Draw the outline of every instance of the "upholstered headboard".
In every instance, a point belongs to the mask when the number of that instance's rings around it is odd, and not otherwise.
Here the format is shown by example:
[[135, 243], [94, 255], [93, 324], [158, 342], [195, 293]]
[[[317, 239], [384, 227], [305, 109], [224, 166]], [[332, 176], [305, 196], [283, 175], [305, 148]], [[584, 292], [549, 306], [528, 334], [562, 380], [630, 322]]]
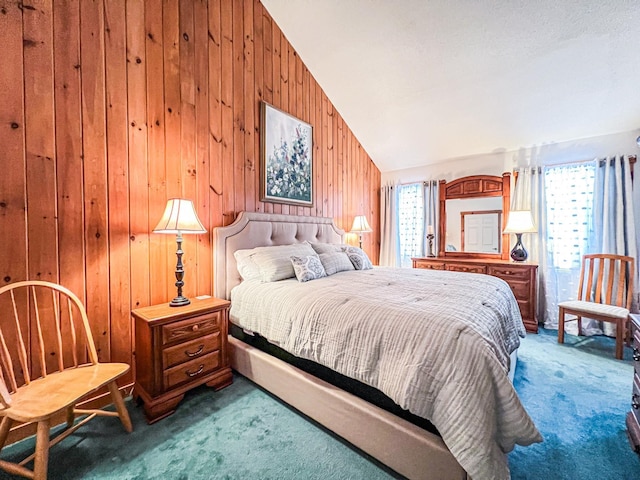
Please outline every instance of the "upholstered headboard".
[[224, 298], [228, 299], [232, 288], [240, 283], [242, 279], [237, 269], [234, 254], [236, 250], [261, 246], [284, 245], [305, 242], [339, 243], [343, 241], [344, 231], [338, 228], [332, 218], [283, 215], [252, 212], [241, 212], [233, 224], [225, 227], [218, 227], [214, 229], [213, 255], [214, 263], [213, 267], [214, 275], [214, 295], [219, 298]]

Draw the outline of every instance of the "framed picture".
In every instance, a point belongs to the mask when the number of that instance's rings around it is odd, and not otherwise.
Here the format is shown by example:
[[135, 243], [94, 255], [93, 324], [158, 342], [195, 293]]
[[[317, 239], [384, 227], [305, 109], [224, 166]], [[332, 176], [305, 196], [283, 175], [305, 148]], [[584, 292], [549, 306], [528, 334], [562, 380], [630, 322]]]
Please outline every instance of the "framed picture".
[[260, 191], [261, 201], [307, 206], [313, 206], [313, 171], [312, 126], [262, 101], [261, 106], [261, 150]]

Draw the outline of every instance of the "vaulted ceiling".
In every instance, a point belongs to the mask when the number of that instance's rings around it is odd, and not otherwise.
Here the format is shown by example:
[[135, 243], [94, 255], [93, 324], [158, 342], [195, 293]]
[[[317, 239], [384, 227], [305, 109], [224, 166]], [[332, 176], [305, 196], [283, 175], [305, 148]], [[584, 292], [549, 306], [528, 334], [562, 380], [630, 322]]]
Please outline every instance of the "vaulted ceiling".
[[302, 59], [382, 172], [433, 163], [464, 156], [481, 154], [634, 130], [640, 127], [640, 0], [261, 0]]

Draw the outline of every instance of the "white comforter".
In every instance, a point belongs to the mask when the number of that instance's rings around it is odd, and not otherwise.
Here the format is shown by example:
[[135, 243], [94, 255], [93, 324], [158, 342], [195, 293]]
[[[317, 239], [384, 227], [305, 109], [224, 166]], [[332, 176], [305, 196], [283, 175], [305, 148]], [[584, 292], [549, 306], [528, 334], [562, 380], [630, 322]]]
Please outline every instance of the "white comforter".
[[516, 349], [525, 333], [517, 303], [508, 285], [500, 279], [485, 275], [413, 269], [376, 268], [372, 270], [344, 272], [302, 284], [293, 279], [269, 283], [247, 280], [232, 290], [230, 317], [232, 322], [250, 331], [259, 333], [273, 343], [293, 354], [316, 362], [379, 389], [402, 407], [429, 420], [435, 425], [452, 454], [474, 480], [510, 478], [506, 455], [516, 444], [525, 445], [541, 441], [541, 436], [522, 405], [508, 377], [509, 354]]

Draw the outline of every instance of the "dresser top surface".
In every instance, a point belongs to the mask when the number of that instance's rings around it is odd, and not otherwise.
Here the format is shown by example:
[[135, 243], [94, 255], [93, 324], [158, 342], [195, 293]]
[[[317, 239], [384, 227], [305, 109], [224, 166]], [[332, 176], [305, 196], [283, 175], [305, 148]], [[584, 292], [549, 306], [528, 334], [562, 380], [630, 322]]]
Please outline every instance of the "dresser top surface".
[[504, 265], [530, 267], [539, 267], [536, 263], [527, 261], [523, 262], [516, 262], [511, 260], [495, 259], [480, 259], [472, 258], [474, 259], [451, 257], [415, 257], [411, 260], [423, 262], [426, 261], [430, 262], [451, 263], [460, 263], [494, 265]]
[[170, 319], [175, 320], [195, 316], [207, 311], [226, 308], [230, 305], [229, 301], [208, 296], [191, 298], [191, 303], [187, 305], [178, 307], [171, 307], [168, 303], [139, 308], [132, 311], [133, 316], [149, 321], [156, 321]]

